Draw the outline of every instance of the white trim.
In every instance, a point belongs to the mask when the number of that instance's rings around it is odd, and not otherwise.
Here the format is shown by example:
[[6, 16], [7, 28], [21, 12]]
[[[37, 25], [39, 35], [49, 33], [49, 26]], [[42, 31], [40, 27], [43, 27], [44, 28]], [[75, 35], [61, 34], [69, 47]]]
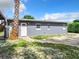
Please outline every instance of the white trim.
[[[21, 23], [21, 26], [19, 26], [20, 30], [19, 30], [19, 35], [20, 37], [27, 37], [27, 23]], [[26, 34], [25, 35], [22, 35], [22, 32], [25, 33], [25, 31], [26, 31]], [[23, 24], [25, 24], [24, 27]], [[23, 29], [25, 27], [25, 29]], [[24, 30], [26, 30], [24, 31]], [[23, 28], [22, 28], [23, 27]]]
[[24, 26], [22, 25], [27, 26], [27, 23], [21, 23], [21, 26]]

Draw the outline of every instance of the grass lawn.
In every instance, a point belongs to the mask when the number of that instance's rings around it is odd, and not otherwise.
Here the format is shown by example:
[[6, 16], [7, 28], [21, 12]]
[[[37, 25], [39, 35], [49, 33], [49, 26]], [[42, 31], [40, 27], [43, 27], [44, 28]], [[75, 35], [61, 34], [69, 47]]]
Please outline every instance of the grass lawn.
[[48, 39], [54, 37], [61, 37], [63, 35], [35, 35], [37, 36], [32, 36], [31, 38], [39, 40], [42, 39]]
[[[79, 59], [79, 47], [72, 46], [61, 44], [46, 43], [34, 42], [23, 40], [17, 40], [19, 41], [10, 42], [12, 41], [7, 41], [4, 43], [5, 42], [2, 43], [1, 41], [1, 43], [0, 47], [1, 45], [0, 50], [0, 55], [3, 54], [8, 55], [6, 56], [13, 57], [14, 58], [13, 54], [14, 56], [15, 54], [15, 58], [19, 59], [24, 59], [22, 58], [27, 59]], [[5, 55], [4, 57], [6, 57]]]

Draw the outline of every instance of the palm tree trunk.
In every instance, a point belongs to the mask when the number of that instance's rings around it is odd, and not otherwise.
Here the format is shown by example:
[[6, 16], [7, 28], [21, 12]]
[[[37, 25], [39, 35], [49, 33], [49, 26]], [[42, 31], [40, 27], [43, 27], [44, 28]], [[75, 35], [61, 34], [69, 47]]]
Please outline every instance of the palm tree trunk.
[[10, 34], [10, 39], [14, 40], [18, 39], [18, 35], [19, 27], [19, 0], [15, 0], [15, 9], [14, 18], [12, 24], [13, 24], [11, 33]]

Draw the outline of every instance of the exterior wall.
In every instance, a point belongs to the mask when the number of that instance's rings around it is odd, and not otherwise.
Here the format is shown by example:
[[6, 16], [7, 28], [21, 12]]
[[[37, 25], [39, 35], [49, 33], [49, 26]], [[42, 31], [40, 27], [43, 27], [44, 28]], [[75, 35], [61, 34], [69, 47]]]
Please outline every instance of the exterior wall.
[[[67, 24], [66, 23], [57, 23], [57, 22], [55, 23], [55, 22], [31, 22], [31, 21], [27, 22], [24, 21], [22, 22], [22, 20], [19, 25], [19, 38], [21, 36], [21, 23], [24, 23], [27, 24], [25, 27], [27, 27], [27, 30], [26, 30], [28, 36], [33, 36], [33, 35], [46, 35], [46, 34], [64, 34], [64, 33], [67, 33]], [[38, 24], [42, 25], [40, 26], [40, 29], [37, 29], [36, 26]], [[11, 31], [12, 27], [10, 26], [10, 23], [8, 27], [9, 27], [9, 33], [10, 33], [10, 31]], [[50, 26], [50, 28], [48, 28], [48, 25]], [[26, 33], [23, 31], [23, 33]], [[23, 29], [24, 30], [24, 29]]]
[[[67, 33], [67, 28], [68, 27], [60, 26], [51, 26], [51, 28], [49, 29], [47, 29], [47, 26], [41, 26], [41, 29], [39, 30], [36, 29], [36, 26], [28, 26], [27, 33], [28, 36], [37, 35], [52, 34], [62, 34]], [[66, 29], [64, 29], [65, 27]]]
[[[67, 33], [67, 28], [66, 24], [64, 25], [59, 24], [61, 25], [58, 24], [56, 25], [57, 24], [47, 23], [29, 23], [27, 27], [27, 34], [28, 36], [39, 35], [52, 34], [62, 34]], [[36, 28], [36, 24], [41, 24], [40, 28], [41, 27], [42, 28], [38, 29]], [[50, 28], [48, 28], [48, 24], [50, 24]]]

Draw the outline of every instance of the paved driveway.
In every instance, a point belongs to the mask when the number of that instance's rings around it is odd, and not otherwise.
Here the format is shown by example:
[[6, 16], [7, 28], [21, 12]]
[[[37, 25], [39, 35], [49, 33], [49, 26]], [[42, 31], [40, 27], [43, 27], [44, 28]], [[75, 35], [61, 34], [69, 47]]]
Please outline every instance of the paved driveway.
[[[33, 41], [45, 43], [50, 43], [63, 44], [75, 46], [79, 46], [79, 34], [70, 34], [67, 36], [67, 35], [63, 37], [65, 38], [61, 38], [59, 36], [57, 40], [57, 38], [46, 39], [42, 40], [38, 40], [34, 39]], [[72, 36], [69, 36], [70, 35]]]

